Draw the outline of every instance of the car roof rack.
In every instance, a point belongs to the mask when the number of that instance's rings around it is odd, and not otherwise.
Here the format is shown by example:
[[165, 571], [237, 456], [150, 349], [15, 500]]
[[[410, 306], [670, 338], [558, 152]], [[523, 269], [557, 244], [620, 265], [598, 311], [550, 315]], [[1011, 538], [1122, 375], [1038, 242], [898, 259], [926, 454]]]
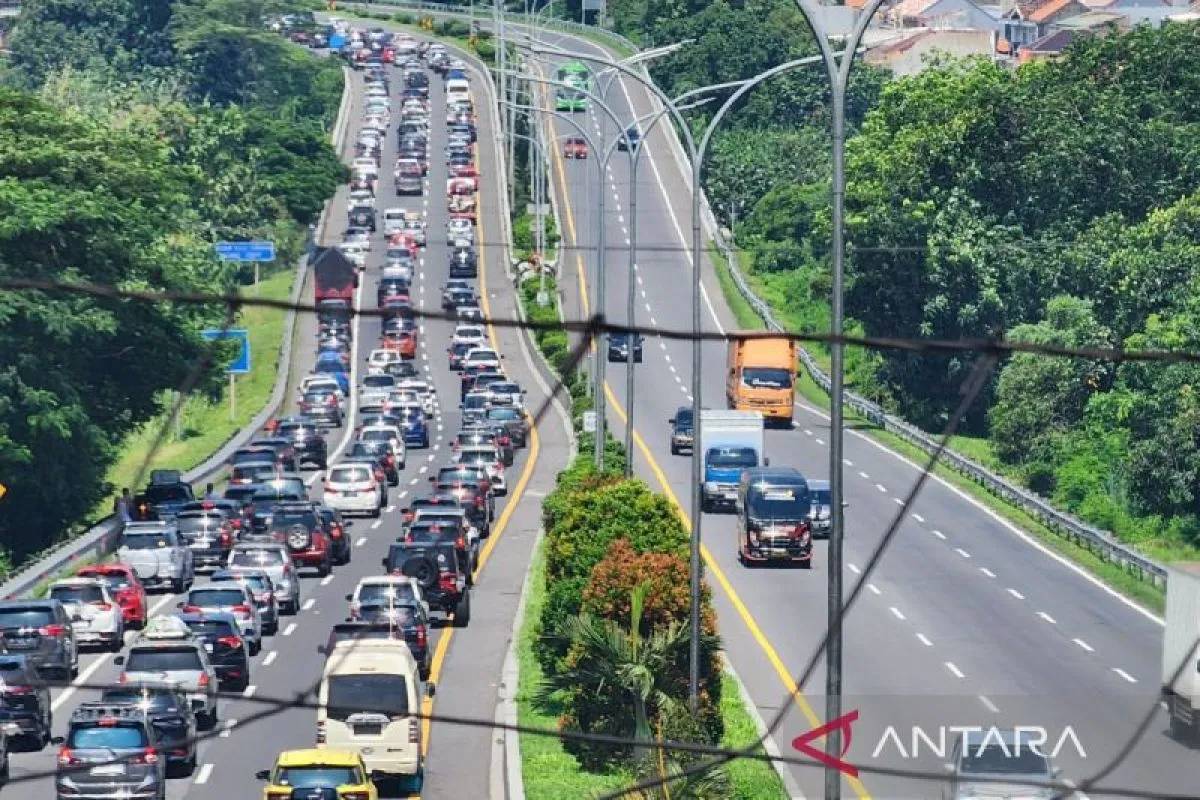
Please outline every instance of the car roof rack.
[[144, 720], [146, 716], [145, 709], [135, 703], [83, 702], [73, 711], [70, 718], [72, 722], [80, 722], [99, 721], [107, 719], [119, 720]]

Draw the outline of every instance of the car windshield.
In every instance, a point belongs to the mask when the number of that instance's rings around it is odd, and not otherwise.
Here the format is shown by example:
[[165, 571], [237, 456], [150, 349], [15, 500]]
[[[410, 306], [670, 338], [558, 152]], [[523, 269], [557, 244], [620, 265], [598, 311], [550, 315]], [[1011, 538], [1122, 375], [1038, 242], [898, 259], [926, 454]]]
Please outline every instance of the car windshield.
[[749, 491], [748, 503], [750, 517], [761, 520], [798, 521], [806, 518], [811, 509], [811, 504], [806, 486], [756, 486]]
[[141, 672], [200, 671], [203, 667], [198, 651], [191, 647], [180, 647], [176, 648], [158, 648], [142, 650], [135, 649], [129, 654], [125, 669], [129, 673]]
[[152, 485], [145, 492], [146, 498], [152, 503], [183, 501], [192, 500], [189, 489], [183, 485]]
[[187, 534], [202, 531], [208, 531], [219, 527], [221, 521], [221, 517], [217, 515], [201, 515], [197, 516], [182, 516], [177, 518], [176, 521], [180, 533]]
[[233, 624], [227, 621], [206, 619], [204, 620], [194, 620], [186, 622], [187, 626], [196, 634], [203, 637], [215, 637], [231, 635], [237, 635], [238, 633]]
[[365, 482], [371, 480], [371, 473], [364, 467], [340, 467], [331, 471], [329, 475], [329, 482], [334, 483], [344, 483]]
[[245, 599], [243, 592], [239, 590], [227, 589], [198, 589], [191, 592], [188, 599], [189, 604], [205, 607], [212, 607], [235, 606], [244, 603]]
[[277, 786], [288, 786], [296, 788], [336, 788], [341, 786], [363, 784], [363, 779], [356, 767], [328, 766], [314, 765], [301, 767], [282, 767], [277, 769], [273, 782]]
[[104, 602], [104, 594], [100, 586], [90, 585], [66, 585], [53, 587], [50, 592], [50, 598], [65, 604], [70, 603], [79, 603], [83, 604]]
[[372, 445], [375, 443], [385, 443], [391, 441], [394, 437], [394, 432], [384, 429], [376, 430], [365, 430], [360, 434], [361, 444], [369, 447], [373, 452], [376, 448]]
[[105, 572], [101, 573], [95, 573], [94, 577], [103, 582], [112, 590], [117, 590], [132, 587], [132, 582], [126, 574], [121, 572]]
[[1013, 743], [1005, 746], [997, 744], [982, 747], [966, 745], [961, 762], [961, 771], [965, 774], [1002, 774], [1047, 775], [1049, 771], [1044, 756], [1038, 754], [1032, 746]]
[[519, 415], [515, 409], [511, 407], [501, 407], [489, 409], [487, 413], [487, 418], [493, 420], [498, 420], [503, 421], [520, 419]]
[[831, 493], [829, 489], [810, 489], [811, 496], [813, 505], [820, 505], [827, 506], [831, 504]]
[[709, 466], [725, 468], [746, 467], [753, 467], [757, 465], [757, 452], [750, 448], [710, 448], [706, 455], [706, 461]]
[[54, 615], [50, 609], [42, 608], [10, 608], [0, 610], [0, 628], [37, 628], [52, 624], [54, 620]]
[[775, 368], [744, 368], [742, 375], [742, 382], [747, 386], [753, 388], [788, 388], [792, 387], [793, 377], [790, 370]]
[[486, 451], [470, 451], [462, 454], [459, 460], [465, 464], [477, 464], [482, 465], [491, 463], [496, 460], [494, 453]]
[[395, 377], [387, 375], [369, 375], [363, 378], [363, 386], [370, 388], [377, 388], [390, 387], [395, 384]]
[[327, 712], [329, 717], [342, 721], [354, 714], [364, 712], [375, 712], [390, 716], [407, 716], [409, 712], [407, 679], [402, 675], [388, 674], [352, 674], [329, 676], [327, 686]]
[[130, 750], [143, 748], [148, 744], [145, 730], [139, 725], [115, 725], [75, 727], [71, 732], [66, 743], [67, 747], [74, 750]]
[[248, 549], [250, 550], [235, 551], [231, 554], [229, 564], [233, 566], [277, 566], [287, 562], [282, 552], [266, 549]]
[[125, 533], [123, 541], [123, 547], [132, 550], [150, 550], [168, 547], [169, 542], [166, 536], [160, 533]]
[[463, 407], [467, 409], [474, 409], [483, 408], [487, 406], [489, 398], [485, 395], [470, 395], [463, 400]]
[[361, 604], [374, 604], [387, 603], [393, 600], [405, 600], [414, 598], [414, 592], [411, 586], [405, 582], [396, 584], [366, 584], [360, 587], [357, 601]]
[[693, 418], [691, 409], [681, 409], [676, 412], [675, 419], [675, 423], [679, 428], [687, 430], [692, 428]]
[[123, 704], [135, 704], [147, 710], [160, 711], [178, 711], [177, 699], [173, 693], [151, 689], [144, 689], [137, 687], [113, 688], [104, 690], [101, 701], [106, 703]]
[[388, 604], [372, 604], [361, 606], [359, 614], [364, 621], [401, 626], [410, 626], [416, 624], [415, 613], [411, 606], [392, 606]]

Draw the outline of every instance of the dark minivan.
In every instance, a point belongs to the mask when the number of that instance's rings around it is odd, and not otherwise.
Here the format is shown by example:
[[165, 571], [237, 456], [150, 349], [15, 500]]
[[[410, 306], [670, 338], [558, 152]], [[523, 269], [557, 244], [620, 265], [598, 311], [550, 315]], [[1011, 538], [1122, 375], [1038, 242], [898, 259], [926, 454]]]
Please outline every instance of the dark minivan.
[[738, 517], [738, 559], [745, 565], [772, 562], [796, 563], [805, 568], [811, 567], [812, 543], [810, 520], [812, 509], [811, 495], [807, 480], [799, 470], [789, 467], [760, 467], [743, 470], [739, 483], [737, 503]]

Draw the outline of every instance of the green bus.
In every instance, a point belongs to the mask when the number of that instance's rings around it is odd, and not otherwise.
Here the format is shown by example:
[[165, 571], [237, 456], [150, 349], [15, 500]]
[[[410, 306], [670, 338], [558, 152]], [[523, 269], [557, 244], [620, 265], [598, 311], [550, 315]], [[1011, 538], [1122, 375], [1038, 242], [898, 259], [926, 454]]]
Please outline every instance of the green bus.
[[582, 91], [575, 89], [560, 88], [557, 89], [555, 97], [555, 108], [557, 111], [576, 112], [581, 112], [586, 111], [587, 105], [586, 96]]
[[579, 61], [569, 61], [559, 66], [556, 75], [557, 80], [574, 88], [559, 87], [556, 92], [555, 99], [555, 107], [557, 111], [578, 112], [587, 111], [586, 94], [590, 87], [590, 71], [586, 65]]

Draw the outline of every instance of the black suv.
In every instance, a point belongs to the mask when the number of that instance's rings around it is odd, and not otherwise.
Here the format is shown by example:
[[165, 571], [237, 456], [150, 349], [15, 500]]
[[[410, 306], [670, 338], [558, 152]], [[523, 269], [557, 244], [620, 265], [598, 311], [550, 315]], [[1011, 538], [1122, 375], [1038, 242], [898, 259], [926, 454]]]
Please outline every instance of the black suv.
[[358, 619], [335, 624], [326, 645], [318, 650], [324, 654], [331, 653], [335, 645], [341, 641], [356, 639], [404, 639], [418, 664], [422, 680], [427, 680], [430, 672], [431, 656], [428, 633], [430, 621], [424, 608], [418, 603], [396, 601], [389, 603], [383, 601], [361, 604]]
[[211, 663], [221, 684], [231, 690], [242, 690], [249, 685], [250, 675], [249, 645], [242, 637], [237, 619], [230, 612], [190, 612], [178, 614], [197, 640], [203, 643]]
[[83, 703], [72, 714], [66, 736], [52, 740], [62, 745], [58, 754], [56, 776], [56, 797], [60, 800], [82, 797], [117, 797], [162, 798], [166, 797], [165, 762], [159, 755], [160, 741], [147, 713], [139, 707], [125, 704]]
[[55, 600], [31, 600], [0, 601], [0, 645], [5, 652], [24, 655], [39, 675], [67, 680], [75, 676], [78, 670], [78, 649], [73, 630], [73, 622], [63, 605]]
[[186, 693], [177, 687], [164, 684], [142, 684], [138, 683], [104, 689], [101, 699], [102, 703], [112, 705], [132, 705], [144, 711], [158, 736], [160, 751], [166, 757], [168, 774], [177, 777], [191, 774], [196, 767], [197, 753], [197, 722]]
[[295, 418], [290, 418], [281, 421], [276, 429], [277, 436], [289, 440], [294, 448], [297, 466], [312, 465], [321, 470], [327, 468], [327, 443], [319, 427], [312, 422]]
[[352, 551], [351, 544], [346, 522], [339, 511], [323, 504], [314, 503], [314, 508], [323, 525], [326, 532], [330, 539], [330, 547], [334, 564], [339, 566], [351, 563]]
[[466, 555], [458, 550], [453, 542], [418, 544], [398, 542], [391, 545], [387, 556], [382, 559], [384, 570], [390, 574], [401, 574], [415, 579], [422, 588], [423, 596], [430, 608], [442, 611], [448, 620], [452, 618], [455, 627], [467, 627], [470, 617], [470, 596], [467, 580], [469, 569]]
[[671, 426], [670, 441], [670, 450], [672, 455], [677, 455], [684, 452], [691, 453], [694, 445], [693, 409], [689, 406], [681, 406], [668, 421]]
[[631, 359], [636, 363], [641, 363], [643, 359], [643, 348], [644, 338], [641, 333], [631, 332], [613, 332], [608, 334], [607, 359], [611, 362], [627, 362]]
[[133, 513], [134, 519], [159, 520], [171, 520], [181, 507], [195, 499], [191, 486], [182, 480], [182, 474], [176, 470], [152, 470], [148, 487], [142, 493], [135, 495]]
[[28, 749], [39, 750], [50, 742], [52, 721], [50, 688], [24, 654], [4, 654], [0, 658], [0, 723], [11, 723], [19, 727], [23, 745]]

